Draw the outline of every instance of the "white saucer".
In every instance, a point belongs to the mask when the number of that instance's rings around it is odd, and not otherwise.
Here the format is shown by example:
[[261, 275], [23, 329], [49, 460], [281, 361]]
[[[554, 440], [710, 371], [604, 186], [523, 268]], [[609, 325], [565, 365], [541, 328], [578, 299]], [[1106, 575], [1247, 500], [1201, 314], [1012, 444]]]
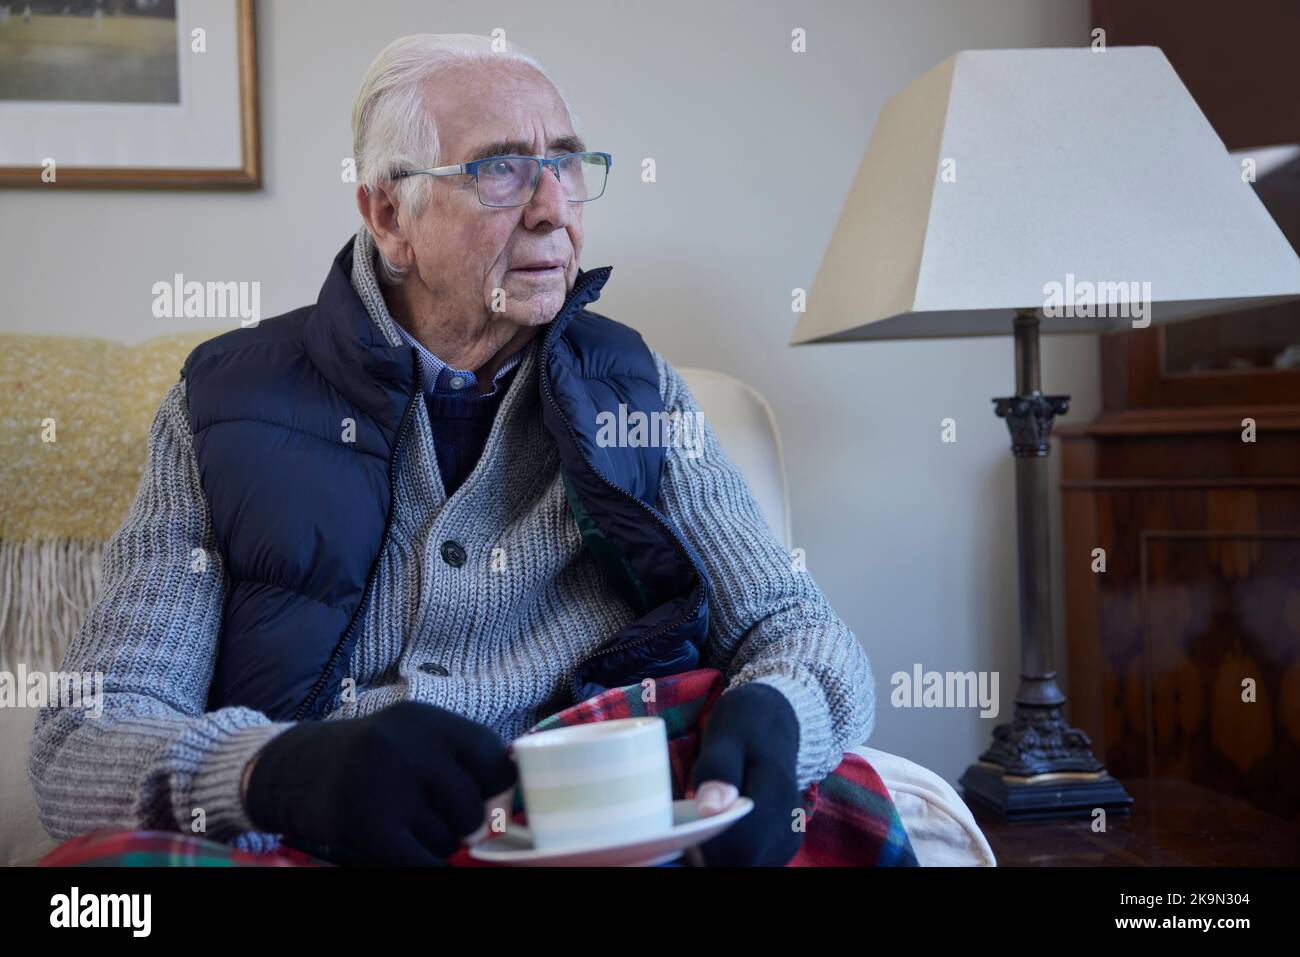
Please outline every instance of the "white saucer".
[[511, 822], [504, 833], [469, 847], [470, 856], [478, 860], [497, 864], [521, 866], [653, 866], [677, 859], [687, 847], [703, 843], [749, 812], [754, 807], [751, 799], [741, 795], [724, 811], [704, 817], [698, 816], [694, 799], [673, 801], [673, 827], [665, 833], [620, 844], [596, 846], [588, 845], [539, 850], [532, 847], [531, 835], [526, 827]]

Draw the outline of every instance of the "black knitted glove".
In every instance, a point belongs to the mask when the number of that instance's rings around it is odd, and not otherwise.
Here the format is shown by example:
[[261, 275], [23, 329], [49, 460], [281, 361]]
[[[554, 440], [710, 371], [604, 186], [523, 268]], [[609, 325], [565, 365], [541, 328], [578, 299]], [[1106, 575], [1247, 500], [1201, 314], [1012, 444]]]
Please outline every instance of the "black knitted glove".
[[721, 694], [707, 718], [691, 779], [694, 788], [712, 779], [736, 786], [740, 794], [753, 800], [755, 807], [721, 833], [698, 847], [707, 866], [785, 866], [802, 846], [803, 832], [794, 828], [793, 810], [803, 805], [795, 774], [800, 731], [794, 710], [785, 695], [772, 686], [754, 682], [735, 687]]
[[437, 865], [461, 845], [461, 838], [476, 831], [484, 823], [486, 801], [511, 787], [517, 771], [498, 735], [484, 725], [430, 704], [404, 701], [364, 718], [303, 722], [271, 739], [255, 756], [244, 802], [250, 819], [262, 831], [281, 834], [284, 843], [340, 864]]

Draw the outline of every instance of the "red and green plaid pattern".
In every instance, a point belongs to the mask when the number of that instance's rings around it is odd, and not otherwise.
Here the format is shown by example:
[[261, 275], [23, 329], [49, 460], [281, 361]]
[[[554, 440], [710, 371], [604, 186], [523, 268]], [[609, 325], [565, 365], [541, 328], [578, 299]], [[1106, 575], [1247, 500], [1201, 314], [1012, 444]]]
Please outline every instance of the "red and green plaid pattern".
[[328, 865], [304, 853], [284, 846], [273, 853], [258, 853], [242, 850], [194, 835], [176, 832], [115, 830], [99, 830], [67, 840], [40, 861], [40, 866], [173, 867], [230, 867], [263, 866], [282, 867]]
[[[829, 776], [805, 790], [803, 798], [807, 829], [801, 849], [786, 866], [917, 866], [917, 860], [888, 791], [870, 763], [860, 755], [849, 752]], [[652, 684], [626, 686], [609, 690], [536, 723], [533, 732], [595, 721], [654, 715], [666, 721], [674, 800], [694, 796], [687, 786], [699, 743], [699, 734], [710, 710], [726, 686], [721, 672], [715, 669], [701, 669], [655, 680]], [[464, 849], [452, 856], [452, 863], [479, 864]], [[517, 810], [514, 817], [526, 824], [526, 815]]]
[[[868, 760], [850, 751], [830, 775], [803, 793], [806, 829], [801, 849], [787, 866], [917, 866], [917, 860], [888, 791]], [[674, 800], [694, 796], [687, 786], [704, 721], [725, 686], [720, 670], [702, 669], [654, 680], [653, 684], [616, 687], [538, 722], [533, 731], [598, 721], [641, 716], [659, 716], [667, 723]], [[247, 852], [191, 835], [156, 832], [102, 831], [69, 840], [41, 861], [42, 865], [169, 866], [299, 866], [325, 863], [288, 847], [266, 855]], [[474, 860], [464, 848], [448, 859], [455, 866], [497, 866]], [[517, 788], [513, 819], [527, 823]]]

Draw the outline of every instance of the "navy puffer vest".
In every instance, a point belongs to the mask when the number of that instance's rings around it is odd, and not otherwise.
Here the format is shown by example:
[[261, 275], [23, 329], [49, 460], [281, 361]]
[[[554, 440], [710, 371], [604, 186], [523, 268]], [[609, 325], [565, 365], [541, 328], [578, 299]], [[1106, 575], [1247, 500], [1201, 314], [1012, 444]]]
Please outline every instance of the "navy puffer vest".
[[[244, 705], [278, 720], [318, 719], [336, 707], [387, 536], [401, 446], [421, 392], [414, 348], [388, 345], [351, 284], [352, 241], [337, 255], [316, 304], [217, 337], [194, 348], [182, 368], [198, 467], [229, 586], [208, 709]], [[709, 579], [692, 547], [655, 507], [663, 466], [663, 447], [602, 447], [596, 440], [600, 412], [663, 412], [654, 360], [638, 332], [583, 308], [596, 300], [612, 269], [580, 270], [565, 304], [544, 331], [538, 366], [545, 425], [557, 445], [567, 498], [585, 543], [609, 583], [638, 613], [635, 621], [603, 642], [570, 676], [574, 702], [611, 687], [696, 668], [708, 625]], [[346, 419], [356, 426], [344, 442]]]

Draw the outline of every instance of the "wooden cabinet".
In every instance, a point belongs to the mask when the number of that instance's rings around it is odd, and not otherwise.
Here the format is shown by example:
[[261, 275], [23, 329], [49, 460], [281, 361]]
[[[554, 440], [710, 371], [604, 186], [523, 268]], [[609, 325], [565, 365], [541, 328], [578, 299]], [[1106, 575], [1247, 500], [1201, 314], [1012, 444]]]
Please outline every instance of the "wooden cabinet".
[[[1300, 821], [1300, 368], [1285, 365], [1285, 357], [1300, 348], [1300, 304], [1287, 305], [1101, 336], [1103, 413], [1088, 426], [1058, 429], [1062, 459], [1062, 506], [1070, 721], [1092, 737], [1096, 752], [1114, 776], [1178, 777], [1245, 800], [1264, 810]], [[1094, 571], [1096, 549], [1104, 549], [1105, 571]]]
[[[1113, 776], [1180, 777], [1300, 822], [1300, 407], [1223, 409], [1140, 411], [1103, 415], [1087, 427], [1060, 430], [1069, 712], [1070, 722], [1086, 732]], [[1240, 418], [1248, 412], [1259, 419], [1255, 444], [1242, 442]], [[1257, 701], [1244, 703], [1242, 681], [1253, 679]], [[1105, 571], [1093, 571], [1097, 548], [1104, 549]]]
[[[1242, 799], [1263, 810], [1300, 822], [1300, 354], [1300, 304], [1291, 304], [1100, 336], [1103, 411], [1092, 424], [1056, 429], [1060, 438], [1069, 720], [1091, 736], [1095, 751], [1114, 776], [1175, 777]], [[1095, 0], [1093, 24], [1107, 29], [1107, 44], [1159, 44], [1230, 149], [1300, 142], [1300, 101], [1294, 96], [1300, 61], [1293, 53], [1300, 5], [1251, 0], [1226, 17], [1220, 5], [1197, 1], [1171, 7], [1153, 0]], [[1300, 248], [1300, 161], [1290, 161], [1256, 183], [1257, 192], [1294, 247]], [[1104, 549], [1105, 571], [1094, 571], [1095, 549]]]

